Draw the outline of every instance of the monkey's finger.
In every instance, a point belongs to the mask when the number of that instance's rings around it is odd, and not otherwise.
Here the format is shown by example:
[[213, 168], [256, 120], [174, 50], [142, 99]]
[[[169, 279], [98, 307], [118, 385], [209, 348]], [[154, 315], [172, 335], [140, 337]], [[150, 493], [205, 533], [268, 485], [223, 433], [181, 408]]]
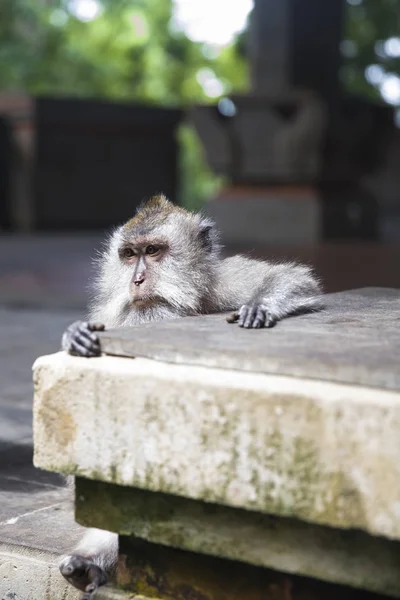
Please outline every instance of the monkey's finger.
[[244, 327], [245, 322], [248, 314], [249, 312], [249, 306], [248, 308], [245, 304], [244, 306], [242, 306], [239, 312], [239, 318], [238, 323], [239, 327]]
[[93, 349], [93, 347], [89, 348], [87, 348], [76, 339], [75, 339], [71, 341], [70, 353], [76, 356], [91, 357], [95, 357], [100, 355], [100, 348], [97, 352], [97, 349]]
[[235, 312], [225, 318], [228, 323], [235, 323], [239, 318], [239, 313], [237, 312]]
[[105, 329], [105, 325], [100, 323], [88, 323], [87, 326], [90, 331], [102, 331]]
[[92, 338], [88, 336], [86, 332], [78, 332], [74, 339], [75, 340], [86, 348], [95, 351], [100, 350], [100, 344], [98, 339], [93, 340]]
[[257, 313], [257, 308], [256, 306], [252, 306], [249, 310], [246, 318], [244, 323], [244, 327], [247, 328], [251, 328], [252, 326]]
[[85, 592], [89, 593], [89, 594], [99, 587], [107, 583], [107, 576], [105, 572], [101, 568], [96, 565], [91, 565], [87, 572], [87, 575], [90, 583], [86, 586]]
[[267, 328], [271, 328], [275, 326], [277, 322], [277, 319], [271, 313], [267, 312], [266, 314], [265, 325], [263, 325]]
[[253, 323], [253, 328], [263, 328], [265, 323], [265, 318], [262, 318], [256, 317]]
[[257, 308], [257, 309], [255, 318], [253, 324], [253, 328], [260, 328], [264, 327], [266, 320], [266, 312], [264, 308], [260, 307]]
[[86, 328], [81, 327], [83, 328], [79, 328], [77, 333], [75, 337], [77, 336], [79, 337], [83, 337], [87, 339], [91, 342], [97, 344], [99, 344], [99, 339], [97, 335], [97, 334]]

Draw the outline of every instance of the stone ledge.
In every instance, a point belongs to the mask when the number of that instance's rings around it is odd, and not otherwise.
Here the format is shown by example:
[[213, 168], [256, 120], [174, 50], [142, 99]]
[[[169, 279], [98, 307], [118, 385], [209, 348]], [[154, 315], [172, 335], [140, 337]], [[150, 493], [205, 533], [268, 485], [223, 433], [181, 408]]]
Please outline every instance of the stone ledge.
[[372, 536], [360, 531], [346, 531], [309, 524], [293, 519], [274, 517], [250, 511], [225, 507], [168, 495], [86, 480], [78, 478], [76, 482], [76, 517], [78, 522], [86, 526], [109, 529], [125, 536], [131, 536], [156, 544], [227, 559], [286, 573], [308, 577], [400, 598], [400, 543]]
[[87, 360], [59, 353], [38, 359], [34, 366], [35, 392], [34, 419], [35, 465], [48, 470], [73, 474], [87, 478], [256, 511], [290, 517], [338, 528], [358, 528], [373, 534], [400, 540], [400, 396], [395, 392], [311, 380], [191, 366], [172, 365], [150, 360], [109, 357]]

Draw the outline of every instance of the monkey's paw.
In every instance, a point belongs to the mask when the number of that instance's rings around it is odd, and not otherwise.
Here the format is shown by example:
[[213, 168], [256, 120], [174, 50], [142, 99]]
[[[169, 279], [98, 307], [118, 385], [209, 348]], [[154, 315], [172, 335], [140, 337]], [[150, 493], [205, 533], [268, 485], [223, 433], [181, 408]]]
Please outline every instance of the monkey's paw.
[[239, 327], [250, 328], [263, 328], [261, 327], [271, 328], [276, 324], [277, 320], [264, 304], [256, 303], [243, 305], [238, 311], [227, 317], [228, 323], [238, 323]]
[[63, 558], [59, 566], [60, 572], [68, 582], [76, 588], [84, 592], [82, 600], [89, 600], [92, 593], [95, 590], [99, 587], [106, 584], [108, 579], [107, 575], [103, 569], [84, 557], [79, 555], [71, 555]]
[[78, 321], [71, 324], [64, 333], [62, 339], [62, 349], [74, 356], [91, 357], [95, 357], [100, 356], [101, 352], [99, 339], [95, 332], [104, 330], [104, 325], [95, 323], [89, 323], [81, 321]]

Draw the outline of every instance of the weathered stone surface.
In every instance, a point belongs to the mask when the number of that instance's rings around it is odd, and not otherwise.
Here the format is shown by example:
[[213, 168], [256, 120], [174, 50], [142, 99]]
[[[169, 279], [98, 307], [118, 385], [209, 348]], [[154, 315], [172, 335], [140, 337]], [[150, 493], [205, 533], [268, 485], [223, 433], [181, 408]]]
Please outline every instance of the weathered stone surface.
[[322, 312], [294, 317], [282, 321], [273, 329], [247, 331], [226, 323], [223, 314], [188, 318], [101, 333], [102, 350], [108, 354], [126, 356], [139, 356], [171, 362], [318, 379], [400, 390], [400, 290], [379, 288], [364, 289], [325, 295], [326, 309]]
[[59, 353], [38, 359], [34, 367], [35, 389], [34, 424], [36, 466], [53, 471], [72, 473], [83, 477], [177, 495], [344, 528], [359, 528], [371, 533], [400, 539], [400, 402], [399, 394], [391, 391], [290, 377], [170, 364], [139, 358], [134, 360], [107, 356], [88, 360]]
[[65, 582], [59, 572], [57, 563], [59, 558], [56, 554], [12, 545], [6, 546], [0, 543], [0, 598], [10, 600], [80, 600], [81, 594]]
[[227, 560], [148, 543], [135, 538], [120, 536], [120, 552], [117, 573], [117, 588], [164, 600], [338, 600], [384, 600], [384, 596], [361, 590], [355, 590], [351, 588], [253, 566], [243, 562]]
[[359, 531], [346, 531], [313, 525], [293, 519], [274, 517], [244, 510], [230, 508], [163, 494], [77, 478], [76, 519], [86, 526], [112, 530], [126, 536], [131, 535], [153, 543], [244, 562], [250, 564], [355, 587], [381, 593], [400, 598], [400, 543], [374, 537]]

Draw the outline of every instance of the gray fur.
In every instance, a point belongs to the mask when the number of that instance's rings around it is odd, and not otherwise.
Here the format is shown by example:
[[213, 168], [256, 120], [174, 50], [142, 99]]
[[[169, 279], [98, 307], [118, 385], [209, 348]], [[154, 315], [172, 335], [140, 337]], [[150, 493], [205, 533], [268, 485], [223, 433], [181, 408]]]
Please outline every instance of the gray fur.
[[[153, 218], [152, 228], [146, 230], [141, 223], [139, 232], [133, 227], [127, 230], [122, 226], [113, 233], [105, 250], [98, 259], [99, 273], [94, 283], [94, 292], [88, 320], [104, 323], [106, 328], [137, 325], [141, 323], [185, 316], [240, 310], [243, 305], [259, 302], [266, 306], [276, 321], [302, 310], [312, 310], [321, 307], [321, 296], [319, 284], [309, 267], [292, 263], [275, 264], [270, 262], [251, 259], [240, 255], [225, 259], [221, 259], [221, 248], [218, 241], [219, 237], [211, 221], [195, 214], [180, 210], [167, 215], [161, 225], [155, 225]], [[133, 241], [138, 234], [168, 240], [169, 250], [161, 262], [154, 266], [151, 291], [164, 300], [146, 308], [136, 309], [132, 305], [129, 294], [129, 286], [132, 275], [132, 267], [121, 263], [117, 250], [123, 241]], [[207, 244], [202, 243], [201, 230], [211, 226], [207, 234]]]
[[[152, 200], [139, 211], [136, 217], [113, 232], [98, 260], [98, 274], [95, 281], [88, 323], [79, 322], [71, 325], [63, 336], [62, 346], [66, 351], [83, 356], [95, 356], [101, 354], [95, 332], [103, 325], [108, 328], [138, 325], [142, 323], [186, 316], [231, 311], [236, 311], [230, 322], [238, 321], [241, 327], [270, 327], [283, 318], [296, 313], [318, 309], [322, 306], [320, 285], [309, 267], [293, 263], [274, 263], [238, 256], [222, 259], [218, 233], [210, 220], [173, 206], [163, 196]], [[132, 283], [135, 267], [133, 263], [127, 265], [118, 253], [122, 246], [129, 244], [133, 247], [141, 244], [166, 243], [167, 249], [159, 261], [147, 260], [146, 277], [140, 288], [151, 301], [146, 305], [139, 306], [132, 301]], [[89, 530], [72, 555], [63, 560], [61, 571], [69, 568], [77, 554], [107, 571], [117, 559], [117, 539], [114, 534]], [[72, 575], [69, 580], [75, 585]]]

